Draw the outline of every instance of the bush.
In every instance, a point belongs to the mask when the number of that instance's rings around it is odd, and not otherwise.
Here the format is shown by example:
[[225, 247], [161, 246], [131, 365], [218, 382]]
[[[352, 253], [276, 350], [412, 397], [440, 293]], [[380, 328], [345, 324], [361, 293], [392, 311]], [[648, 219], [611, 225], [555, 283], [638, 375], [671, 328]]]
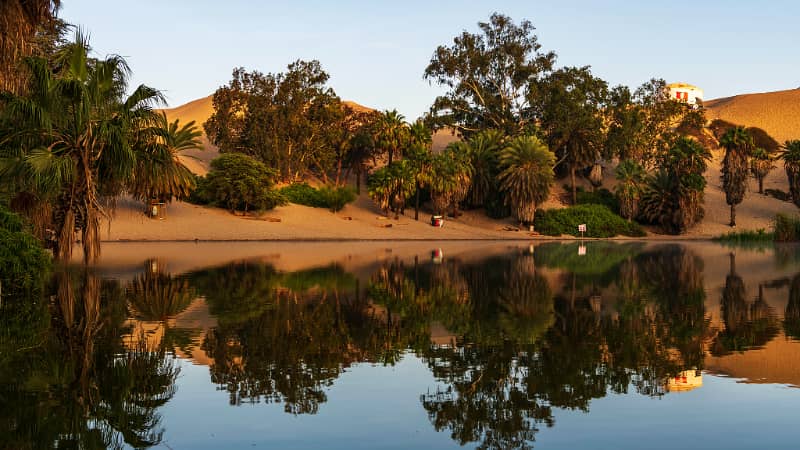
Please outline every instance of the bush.
[[198, 179], [198, 187], [192, 196], [194, 200], [199, 203], [211, 204], [225, 208], [233, 212], [238, 211], [267, 210], [286, 203], [285, 198], [277, 191], [273, 189], [273, 182], [276, 172], [260, 162], [246, 155], [235, 153], [228, 153], [222, 155], [211, 162], [211, 170], [204, 179]]
[[537, 212], [534, 223], [534, 229], [542, 234], [552, 236], [568, 235], [579, 236], [577, 229], [579, 224], [586, 224], [587, 228], [586, 237], [597, 237], [601, 238], [618, 236], [619, 235], [637, 237], [646, 236], [640, 225], [634, 222], [629, 222], [614, 213], [603, 205], [588, 204], [559, 209], [542, 210]]
[[588, 204], [594, 204], [606, 206], [610, 210], [616, 214], [619, 214], [619, 201], [615, 195], [607, 189], [603, 188], [593, 192], [580, 189], [577, 190], [577, 205]]
[[795, 216], [793, 217], [783, 214], [777, 214], [774, 221], [774, 240], [780, 242], [795, 242], [800, 241], [800, 217]]
[[318, 190], [304, 182], [305, 183], [293, 183], [280, 189], [280, 193], [291, 203], [301, 205], [312, 207], [321, 208], [327, 207], [326, 201]]
[[356, 199], [356, 195], [353, 189], [348, 187], [324, 187], [317, 189], [305, 183], [294, 183], [280, 189], [281, 195], [287, 199], [290, 203], [319, 208], [328, 208], [333, 212], [337, 212], [344, 208], [345, 205], [352, 202]]
[[30, 292], [40, 290], [43, 284], [44, 276], [48, 273], [50, 265], [50, 257], [37, 239], [25, 231], [23, 222], [18, 216], [0, 207], [0, 280], [3, 294], [22, 292]]
[[349, 203], [353, 202], [356, 198], [355, 192], [352, 188], [346, 187], [324, 187], [318, 190], [327, 207], [330, 211], [335, 213], [341, 210]]

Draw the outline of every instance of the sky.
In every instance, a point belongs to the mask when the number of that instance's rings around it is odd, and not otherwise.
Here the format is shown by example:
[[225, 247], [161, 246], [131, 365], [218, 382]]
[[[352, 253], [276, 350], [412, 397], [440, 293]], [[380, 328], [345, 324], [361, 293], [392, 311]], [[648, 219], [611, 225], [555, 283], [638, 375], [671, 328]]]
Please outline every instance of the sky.
[[450, 0], [405, 1], [293, 0], [140, 0], [134, 1], [62, 0], [61, 18], [88, 31], [96, 55], [117, 54], [124, 55], [134, 72], [133, 85], [143, 83], [162, 90], [173, 107], [213, 93], [218, 87], [229, 82], [234, 66], [264, 72], [282, 72], [295, 59], [317, 59], [331, 76], [329, 83], [341, 98], [382, 110], [396, 108], [410, 121], [423, 114], [442, 90], [421, 77], [437, 46], [451, 44], [454, 37], [465, 30], [476, 33], [478, 21], [486, 21], [492, 12], [504, 13], [518, 22], [525, 19], [533, 23], [543, 51], [556, 51], [558, 66], [591, 66], [593, 73], [614, 85], [637, 86], [651, 78], [693, 83], [705, 90], [705, 99], [799, 87], [800, 61], [798, 57], [800, 3], [795, 0], [705, 0], [661, 2], [647, 1], [497, 0], [490, 1]]

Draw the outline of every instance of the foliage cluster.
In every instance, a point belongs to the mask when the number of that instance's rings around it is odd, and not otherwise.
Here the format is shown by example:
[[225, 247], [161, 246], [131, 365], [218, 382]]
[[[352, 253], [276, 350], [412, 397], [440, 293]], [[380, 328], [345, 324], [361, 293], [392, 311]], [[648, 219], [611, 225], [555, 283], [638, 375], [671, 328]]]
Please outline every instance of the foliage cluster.
[[355, 191], [351, 188], [346, 186], [338, 187], [325, 186], [318, 189], [313, 187], [306, 183], [293, 183], [279, 189], [278, 192], [290, 203], [319, 208], [325, 208], [329, 209], [333, 212], [337, 212], [356, 199]]
[[245, 213], [252, 211], [265, 211], [286, 203], [284, 196], [274, 188], [274, 179], [276, 172], [254, 158], [238, 153], [229, 153], [212, 160], [210, 172], [204, 177], [198, 179], [198, 185], [194, 199], [201, 203], [214, 205], [225, 208], [232, 212], [241, 211]]
[[588, 191], [581, 188], [577, 190], [577, 205], [593, 204], [602, 205], [604, 206], [616, 214], [619, 214], [620, 210], [620, 200], [616, 195], [607, 189], [603, 188], [592, 191]]
[[587, 228], [586, 237], [604, 238], [618, 236], [625, 236], [640, 237], [645, 235], [644, 230], [636, 222], [629, 222], [614, 213], [603, 205], [587, 204], [558, 209], [543, 210], [538, 212], [534, 221], [534, 227], [541, 234], [552, 236], [568, 235], [579, 236], [578, 225], [586, 224]]
[[800, 217], [796, 216], [791, 216], [783, 214], [777, 214], [774, 220], [774, 240], [780, 242], [800, 242]]
[[36, 238], [27, 231], [21, 218], [17, 215], [10, 212], [0, 205], [0, 287], [3, 296], [20, 292], [33, 292], [42, 288], [43, 281], [50, 268], [50, 257]]

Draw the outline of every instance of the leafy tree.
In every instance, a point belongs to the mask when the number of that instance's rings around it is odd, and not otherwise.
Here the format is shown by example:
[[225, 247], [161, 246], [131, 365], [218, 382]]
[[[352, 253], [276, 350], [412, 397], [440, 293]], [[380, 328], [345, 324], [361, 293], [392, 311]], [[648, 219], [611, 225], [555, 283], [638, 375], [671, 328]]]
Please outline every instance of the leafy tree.
[[571, 67], [555, 71], [543, 82], [540, 91], [542, 97], [541, 126], [547, 138], [549, 148], [555, 153], [559, 164], [565, 164], [571, 179], [573, 204], [577, 203], [576, 183], [575, 176], [576, 172], [592, 165], [600, 158], [605, 139], [602, 109], [606, 103], [607, 91], [606, 82], [592, 75], [588, 67], [577, 68]]
[[80, 230], [85, 262], [89, 262], [100, 256], [99, 219], [110, 216], [100, 202], [103, 194], [115, 194], [133, 172], [136, 161], [136, 150], [141, 143], [137, 138], [140, 132], [156, 119], [152, 105], [163, 101], [161, 93], [142, 84], [126, 97], [130, 69], [120, 56], [111, 56], [103, 60], [89, 58], [90, 49], [86, 37], [78, 31], [74, 42], [62, 48], [54, 65], [39, 57], [25, 59], [31, 78], [29, 94], [22, 96], [8, 95], [6, 111], [15, 129], [0, 132], [7, 149], [6, 169], [17, 185], [16, 193], [30, 193], [36, 204], [53, 204], [53, 214], [49, 221], [55, 232], [55, 255], [58, 259], [69, 260], [75, 241], [75, 232]]
[[50, 258], [41, 245], [27, 230], [21, 218], [7, 210], [0, 204], [0, 295], [6, 296], [20, 292], [28, 292], [37, 293], [42, 290], [45, 277], [48, 273], [50, 265]]
[[616, 178], [618, 183], [614, 190], [620, 202], [620, 214], [630, 221], [638, 216], [639, 210], [639, 204], [645, 185], [646, 174], [642, 166], [632, 160], [627, 159], [620, 162], [616, 170]]
[[395, 213], [395, 217], [404, 212], [407, 200], [414, 193], [416, 185], [416, 180], [414, 170], [408, 160], [402, 160], [400, 161], [395, 161], [390, 165], [384, 167], [377, 170], [370, 176], [368, 184], [368, 192], [370, 196], [380, 207], [385, 212], [391, 211]]
[[340, 100], [331, 88], [325, 87], [329, 77], [318, 61], [297, 61], [288, 65], [286, 73], [264, 74], [257, 71], [247, 72], [241, 68], [234, 69], [233, 78], [229, 84], [218, 89], [213, 96], [214, 112], [204, 126], [205, 130], [210, 139], [223, 152], [239, 152], [256, 157], [271, 167], [277, 168], [282, 179], [293, 179], [313, 169], [321, 176], [326, 176], [335, 164], [338, 146], [347, 140], [342, 133], [342, 117], [346, 112]]
[[757, 148], [752, 151], [750, 161], [750, 172], [755, 177], [758, 182], [759, 190], [759, 194], [764, 194], [763, 184], [764, 180], [771, 170], [775, 168], [771, 155], [763, 148]]
[[474, 171], [468, 196], [469, 203], [473, 206], [483, 206], [498, 196], [499, 190], [497, 178], [500, 172], [499, 163], [499, 155], [505, 143], [505, 137], [497, 130], [486, 130], [475, 134], [469, 139], [467, 149], [472, 167]]
[[180, 152], [191, 149], [203, 148], [200, 140], [201, 132], [196, 128], [194, 120], [180, 127], [178, 119], [171, 123], [167, 121], [166, 116], [163, 112], [156, 116], [155, 125], [145, 132], [149, 134], [148, 141], [137, 154], [136, 163], [133, 172], [132, 180], [128, 185], [127, 189], [136, 199], [146, 202], [155, 199], [161, 202], [170, 201], [174, 198], [185, 199], [195, 187], [195, 179], [193, 174], [179, 159]]
[[406, 152], [406, 157], [414, 176], [415, 181], [414, 202], [415, 200], [414, 211], [414, 216], [415, 220], [419, 220], [419, 212], [423, 186], [426, 181], [431, 169], [432, 160], [433, 156], [429, 147], [423, 144], [416, 143], [411, 145]]
[[720, 140], [720, 144], [727, 150], [723, 159], [722, 172], [723, 190], [725, 191], [727, 204], [730, 205], [730, 226], [735, 228], [735, 206], [743, 200], [747, 186], [748, 172], [749, 168], [748, 159], [753, 147], [753, 141], [746, 129], [742, 127], [737, 127], [727, 131]]
[[395, 155], [400, 156], [402, 151], [408, 144], [411, 138], [409, 125], [405, 122], [405, 117], [396, 110], [384, 112], [377, 123], [376, 135], [375, 139], [377, 144], [381, 151], [386, 153], [388, 160], [387, 165], [391, 165]]
[[651, 223], [658, 224], [666, 233], [679, 234], [699, 221], [704, 216], [703, 203], [703, 195], [706, 182], [703, 175], [707, 168], [707, 162], [712, 156], [698, 141], [688, 137], [682, 137], [676, 141], [670, 151], [660, 159], [660, 168], [655, 174], [649, 177], [641, 202], [641, 215]]
[[348, 151], [344, 159], [344, 164], [347, 169], [347, 174], [354, 173], [356, 180], [356, 190], [357, 194], [361, 194], [361, 183], [362, 175], [367, 173], [368, 164], [370, 160], [374, 160], [377, 152], [377, 147], [375, 142], [373, 129], [376, 119], [363, 123], [350, 139], [348, 147]]
[[555, 162], [555, 156], [542, 141], [533, 136], [522, 136], [511, 141], [500, 154], [500, 165], [503, 170], [499, 176], [500, 186], [504, 193], [516, 219], [522, 222], [532, 224], [534, 220], [536, 206], [547, 199], [554, 176], [553, 169]]
[[781, 154], [781, 158], [784, 162], [784, 167], [787, 175], [791, 197], [794, 203], [800, 208], [800, 140], [793, 140], [791, 141], [787, 141], [784, 145], [784, 149]]
[[266, 210], [271, 209], [284, 203], [284, 199], [273, 189], [273, 179], [276, 175], [275, 171], [269, 168], [263, 163], [243, 154], [232, 153], [223, 155], [211, 161], [211, 169], [200, 185], [201, 195], [209, 202], [224, 207], [233, 213], [238, 210], [246, 213], [251, 210]]
[[452, 207], [454, 217], [458, 217], [458, 205], [465, 199], [468, 192], [473, 171], [469, 160], [467, 146], [464, 142], [456, 142], [449, 145], [443, 152], [433, 156], [431, 160], [429, 170], [424, 175], [424, 184], [430, 191], [433, 209], [435, 214], [444, 214]]
[[555, 59], [555, 53], [542, 53], [532, 22], [526, 21], [517, 24], [509, 17], [494, 12], [487, 22], [479, 22], [480, 33], [465, 32], [454, 38], [452, 46], [438, 46], [424, 73], [424, 78], [448, 89], [447, 93], [435, 100], [431, 110], [433, 120], [439, 125], [453, 126], [462, 136], [486, 129], [497, 129], [508, 135], [519, 134], [533, 124], [535, 119], [531, 113], [535, 85], [533, 81], [540, 79], [552, 69]]

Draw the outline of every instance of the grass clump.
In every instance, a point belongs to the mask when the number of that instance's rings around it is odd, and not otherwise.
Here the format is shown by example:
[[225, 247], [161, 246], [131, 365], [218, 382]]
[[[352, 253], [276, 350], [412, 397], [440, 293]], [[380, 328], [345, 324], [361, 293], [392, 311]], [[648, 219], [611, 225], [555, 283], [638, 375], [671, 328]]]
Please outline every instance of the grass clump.
[[795, 242], [800, 241], [800, 217], [796, 216], [791, 216], [784, 214], [777, 214], [774, 220], [774, 240], [778, 242]]
[[762, 228], [757, 230], [752, 230], [732, 231], [716, 237], [712, 239], [718, 242], [734, 244], [758, 243], [765, 242], [771, 242], [775, 240], [775, 236], [773, 232], [768, 232]]
[[537, 212], [534, 223], [534, 229], [543, 235], [556, 236], [565, 235], [580, 236], [578, 229], [578, 224], [586, 224], [587, 228], [586, 237], [601, 238], [619, 236], [642, 237], [646, 234], [640, 225], [634, 222], [629, 222], [613, 212], [606, 206], [595, 204], [588, 204], [559, 209], [552, 209]]

